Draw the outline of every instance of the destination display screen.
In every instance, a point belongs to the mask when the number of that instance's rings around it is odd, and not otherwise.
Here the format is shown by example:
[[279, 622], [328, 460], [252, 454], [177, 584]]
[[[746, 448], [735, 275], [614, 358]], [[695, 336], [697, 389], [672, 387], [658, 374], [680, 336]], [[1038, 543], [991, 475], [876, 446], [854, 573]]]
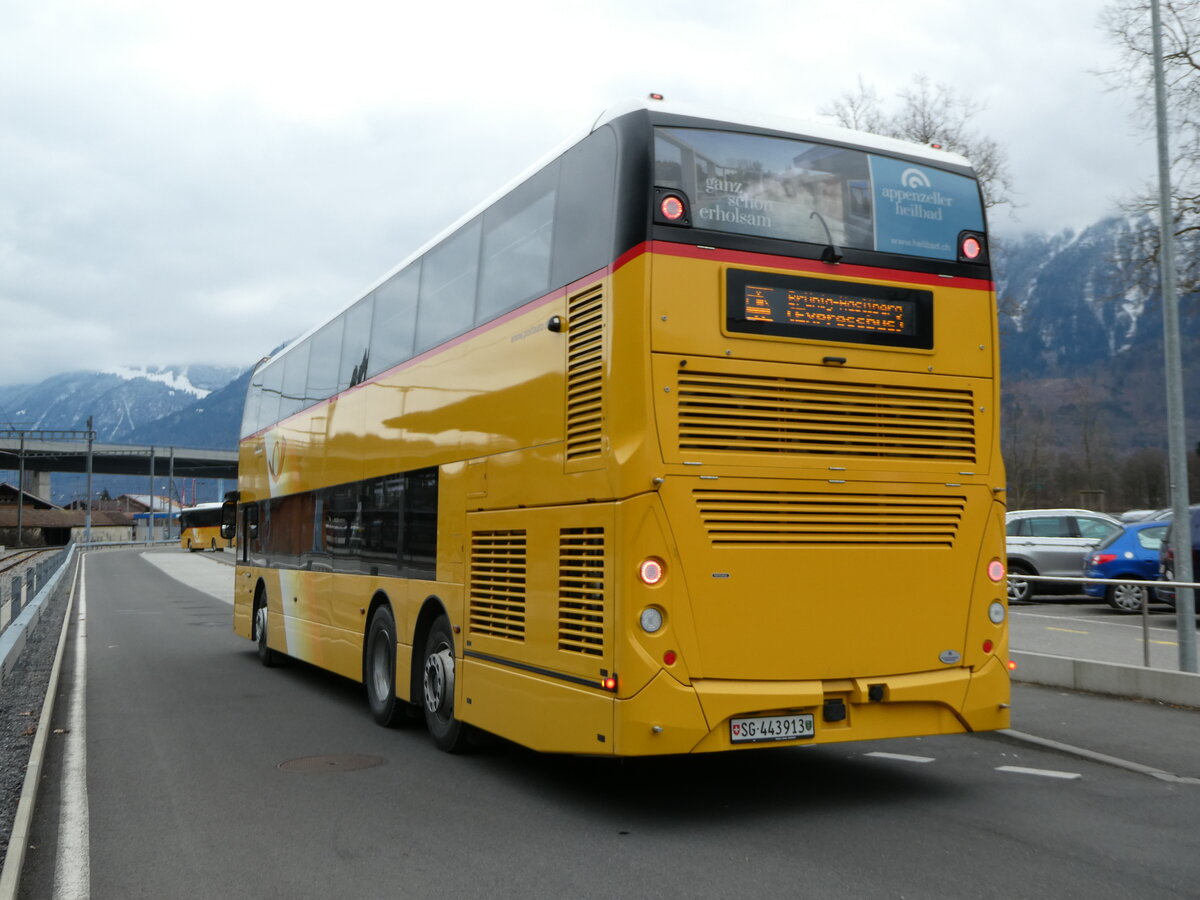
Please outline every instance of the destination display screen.
[[924, 349], [932, 349], [932, 291], [835, 281], [824, 279], [731, 269], [727, 274], [727, 330], [742, 333]]

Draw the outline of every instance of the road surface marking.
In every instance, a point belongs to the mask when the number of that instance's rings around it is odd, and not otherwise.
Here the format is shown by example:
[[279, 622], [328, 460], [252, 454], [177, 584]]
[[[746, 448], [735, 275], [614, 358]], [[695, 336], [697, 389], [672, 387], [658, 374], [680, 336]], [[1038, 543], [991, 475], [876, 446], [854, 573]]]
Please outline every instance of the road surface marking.
[[80, 587], [75, 652], [75, 669], [68, 709], [68, 722], [63, 764], [62, 804], [60, 809], [58, 847], [55, 865], [53, 896], [56, 900], [86, 900], [90, 895], [90, 849], [86, 754], [86, 553], [80, 559]]
[[1045, 626], [1045, 630], [1062, 632], [1085, 635], [1089, 634], [1091, 632], [1072, 629], [1062, 628], [1051, 626]]
[[929, 763], [936, 760], [933, 758], [920, 756], [874, 751], [863, 754], [864, 755], [877, 758], [909, 762], [918, 763]]
[[1070, 780], [1079, 779], [1083, 776], [1079, 773], [1076, 773], [1032, 768], [1016, 766], [1003, 766], [995, 768], [996, 771], [1031, 775]]

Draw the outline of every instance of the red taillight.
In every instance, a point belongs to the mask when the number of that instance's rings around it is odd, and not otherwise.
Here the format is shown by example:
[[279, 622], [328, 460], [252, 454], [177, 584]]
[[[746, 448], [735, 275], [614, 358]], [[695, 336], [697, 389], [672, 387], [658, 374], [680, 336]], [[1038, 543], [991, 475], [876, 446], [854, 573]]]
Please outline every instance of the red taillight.
[[661, 560], [654, 558], [648, 558], [639, 565], [639, 576], [643, 583], [649, 586], [654, 586], [661, 582], [665, 574], [665, 566]]
[[965, 258], [969, 260], [975, 260], [982, 254], [982, 244], [976, 237], [967, 237], [962, 244], [962, 253]]
[[1094, 565], [1103, 565], [1111, 562], [1117, 559], [1117, 555], [1110, 553], [1096, 553], [1092, 555], [1090, 562]]
[[994, 646], [993, 642], [989, 639], [983, 642], [982, 648], [984, 653], [990, 654], [993, 650]]
[[1003, 562], [997, 559], [993, 559], [988, 565], [987, 572], [989, 579], [995, 583], [998, 583], [1006, 577], [1006, 568]]
[[685, 207], [681, 198], [675, 195], [668, 195], [660, 201], [660, 212], [664, 219], [673, 222], [681, 220], [685, 213]]
[[677, 655], [675, 651], [671, 650], [666, 650], [663, 655], [663, 663], [668, 666], [673, 666], [677, 660]]

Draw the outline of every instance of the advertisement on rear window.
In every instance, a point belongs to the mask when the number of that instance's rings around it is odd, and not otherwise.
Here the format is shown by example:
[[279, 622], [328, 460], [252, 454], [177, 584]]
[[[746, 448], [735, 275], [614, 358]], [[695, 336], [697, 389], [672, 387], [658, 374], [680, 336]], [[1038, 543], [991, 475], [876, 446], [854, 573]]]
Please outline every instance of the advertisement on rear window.
[[956, 174], [895, 159], [871, 155], [870, 161], [874, 200], [875, 250], [886, 252], [953, 260], [957, 258], [957, 235], [964, 230], [983, 231], [983, 222], [976, 182]]
[[911, 161], [875, 155], [864, 150], [778, 137], [697, 129], [659, 127], [655, 132], [655, 186], [682, 191], [690, 201], [694, 226], [711, 231], [944, 260], [956, 260], [959, 232], [983, 230], [983, 214], [976, 182], [968, 177]]

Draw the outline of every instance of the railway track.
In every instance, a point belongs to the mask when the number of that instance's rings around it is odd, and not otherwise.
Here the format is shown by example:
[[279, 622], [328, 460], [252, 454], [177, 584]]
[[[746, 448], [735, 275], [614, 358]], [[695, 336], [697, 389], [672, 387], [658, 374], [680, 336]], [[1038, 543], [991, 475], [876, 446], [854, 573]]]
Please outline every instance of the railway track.
[[37, 548], [13, 551], [0, 558], [0, 575], [25, 563], [33, 561], [44, 555], [56, 552], [62, 548]]

